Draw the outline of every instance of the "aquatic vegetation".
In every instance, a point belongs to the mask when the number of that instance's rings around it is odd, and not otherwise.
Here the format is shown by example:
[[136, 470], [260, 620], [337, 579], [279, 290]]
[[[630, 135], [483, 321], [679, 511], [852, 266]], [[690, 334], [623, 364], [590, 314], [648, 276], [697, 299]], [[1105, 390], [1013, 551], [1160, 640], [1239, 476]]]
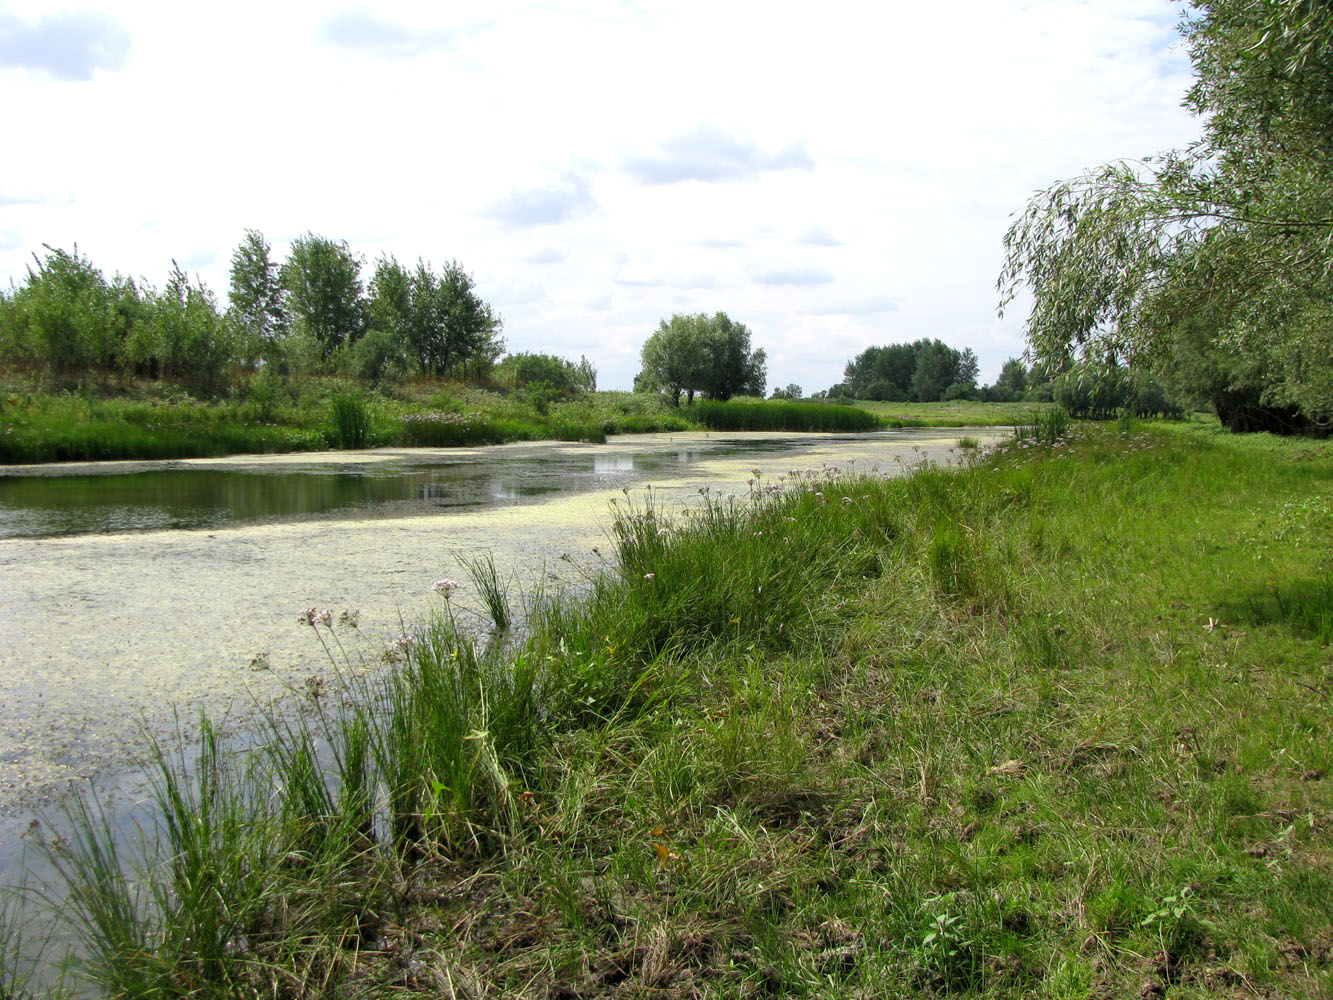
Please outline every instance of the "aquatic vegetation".
[[723, 403], [704, 400], [695, 403], [684, 411], [704, 426], [712, 430], [827, 432], [854, 432], [876, 430], [885, 425], [867, 409], [829, 404], [776, 401], [752, 402], [733, 400]]

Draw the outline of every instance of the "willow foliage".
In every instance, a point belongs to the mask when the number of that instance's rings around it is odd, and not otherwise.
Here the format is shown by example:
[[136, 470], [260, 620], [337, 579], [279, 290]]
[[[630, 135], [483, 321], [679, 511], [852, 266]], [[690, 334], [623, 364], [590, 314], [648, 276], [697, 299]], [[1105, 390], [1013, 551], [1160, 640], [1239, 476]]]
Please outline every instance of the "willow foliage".
[[1180, 25], [1194, 63], [1195, 81], [1184, 101], [1203, 121], [1203, 137], [1191, 147], [1135, 161], [1117, 161], [1055, 185], [1033, 197], [1005, 236], [1006, 259], [999, 282], [1002, 310], [1025, 285], [1034, 293], [1028, 333], [1033, 352], [1048, 363], [1065, 364], [1075, 355], [1122, 358], [1160, 372], [1179, 388], [1211, 403], [1233, 429], [1333, 430], [1333, 98], [1333, 7], [1314, 0], [1196, 0]]

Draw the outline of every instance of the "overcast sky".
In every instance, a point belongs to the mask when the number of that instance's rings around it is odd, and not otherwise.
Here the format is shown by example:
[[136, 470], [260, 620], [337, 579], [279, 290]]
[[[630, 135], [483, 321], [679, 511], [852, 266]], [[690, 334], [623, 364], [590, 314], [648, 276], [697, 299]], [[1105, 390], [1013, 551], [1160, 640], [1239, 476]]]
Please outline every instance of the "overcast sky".
[[281, 259], [291, 239], [308, 231], [347, 241], [368, 263], [388, 252], [404, 263], [460, 261], [503, 317], [508, 348], [590, 358], [603, 388], [629, 388], [644, 339], [672, 312], [727, 311], [769, 354], [769, 389], [795, 381], [808, 392], [839, 382], [845, 362], [868, 346], [931, 337], [978, 352], [984, 382], [1023, 347], [1021, 310], [996, 318], [994, 286], [1009, 218], [1035, 190], [1108, 160], [1188, 144], [1199, 126], [1179, 105], [1191, 75], [1175, 28], [1182, 6], [1169, 0], [955, 0], [951, 3], [615, 2], [318, 4], [241, 0], [220, 4], [91, 1], [0, 3], [0, 89], [4, 111], [0, 165], [0, 285], [23, 281], [34, 250], [77, 245], [101, 269], [164, 283], [173, 257], [225, 299], [231, 253], [248, 227], [264, 232]]

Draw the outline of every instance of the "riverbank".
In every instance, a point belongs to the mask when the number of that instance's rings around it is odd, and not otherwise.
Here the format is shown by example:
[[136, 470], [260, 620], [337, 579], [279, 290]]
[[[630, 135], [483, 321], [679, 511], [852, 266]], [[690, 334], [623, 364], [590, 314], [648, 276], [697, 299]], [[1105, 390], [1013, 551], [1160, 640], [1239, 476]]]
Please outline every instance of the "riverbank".
[[606, 391], [561, 398], [539, 390], [508, 390], [433, 379], [367, 388], [336, 378], [287, 379], [255, 375], [225, 398], [199, 399], [180, 387], [159, 383], [97, 384], [60, 392], [31, 380], [0, 379], [0, 466], [54, 462], [173, 459], [373, 447], [465, 447], [527, 441], [603, 442], [612, 435], [699, 430], [865, 431], [882, 428], [940, 426], [1008, 426], [1033, 416], [1020, 404], [971, 404], [962, 410], [955, 404], [894, 404], [892, 414], [878, 412], [879, 403], [853, 407], [808, 403], [752, 400], [673, 407], [661, 395]]
[[[601, 445], [549, 442], [452, 449], [388, 449], [169, 461], [50, 464], [0, 470], [0, 626], [0, 816], [39, 805], [68, 781], [114, 776], [148, 732], [165, 739], [177, 730], [176, 705], [191, 725], [201, 710], [240, 729], [260, 705], [312, 683], [335, 686], [330, 665], [309, 633], [294, 626], [296, 613], [311, 605], [357, 612], [359, 647], [372, 667], [402, 625], [428, 616], [433, 579], [466, 576], [465, 559], [489, 552], [503, 578], [524, 591], [555, 575], [573, 587], [606, 544], [611, 501], [649, 486], [662, 505], [697, 499], [700, 488], [744, 495], [755, 466], [774, 476], [786, 468], [842, 464], [896, 475], [921, 460], [958, 461], [958, 432], [907, 430], [865, 435], [682, 432], [623, 436]], [[0, 823], [0, 884], [10, 867]], [[479, 612], [475, 594], [463, 593], [456, 603]], [[969, 431], [983, 443], [1003, 432]]]
[[[589, 580], [580, 596], [530, 596], [525, 636], [479, 649], [452, 625], [457, 592], [442, 582], [434, 622], [406, 636], [399, 670], [344, 707], [311, 696], [310, 730], [281, 730], [250, 763], [206, 757], [199, 784], [166, 785], [172, 863], [157, 871], [161, 921], [138, 920], [91, 823], [63, 849], [78, 891], [67, 916], [88, 932], [100, 978], [121, 995], [379, 996], [412, 992], [462, 996], [784, 995], [1321, 996], [1329, 990], [1333, 940], [1333, 752], [1323, 732], [1333, 687], [1333, 450], [1327, 443], [1230, 436], [1200, 425], [1084, 425], [1053, 441], [1027, 436], [961, 471], [926, 469], [905, 480], [850, 477], [826, 468], [759, 477], [737, 501], [705, 493], [693, 517], [669, 516], [639, 494], [618, 507], [618, 572]], [[335, 746], [333, 778], [311, 767], [325, 731]], [[332, 644], [340, 628], [315, 616], [309, 627]]]
[[533, 393], [486, 389], [464, 383], [427, 380], [368, 388], [338, 378], [286, 378], [255, 376], [227, 397], [200, 400], [182, 388], [162, 383], [86, 386], [75, 391], [53, 391], [31, 383], [11, 382], [0, 387], [0, 464], [205, 457], [386, 446], [471, 446], [535, 440], [604, 441], [609, 434], [695, 429], [696, 425], [653, 396], [609, 392], [589, 393], [568, 401]]

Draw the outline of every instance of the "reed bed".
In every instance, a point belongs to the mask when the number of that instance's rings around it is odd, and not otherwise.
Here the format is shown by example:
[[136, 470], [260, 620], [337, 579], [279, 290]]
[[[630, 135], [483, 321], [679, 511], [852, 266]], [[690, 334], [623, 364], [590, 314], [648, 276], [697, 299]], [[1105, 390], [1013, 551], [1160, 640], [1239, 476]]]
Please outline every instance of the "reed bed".
[[884, 426], [878, 417], [866, 410], [849, 406], [785, 401], [747, 402], [734, 400], [729, 402], [698, 401], [686, 411], [701, 424], [711, 430], [742, 431], [850, 432], [873, 431]]

